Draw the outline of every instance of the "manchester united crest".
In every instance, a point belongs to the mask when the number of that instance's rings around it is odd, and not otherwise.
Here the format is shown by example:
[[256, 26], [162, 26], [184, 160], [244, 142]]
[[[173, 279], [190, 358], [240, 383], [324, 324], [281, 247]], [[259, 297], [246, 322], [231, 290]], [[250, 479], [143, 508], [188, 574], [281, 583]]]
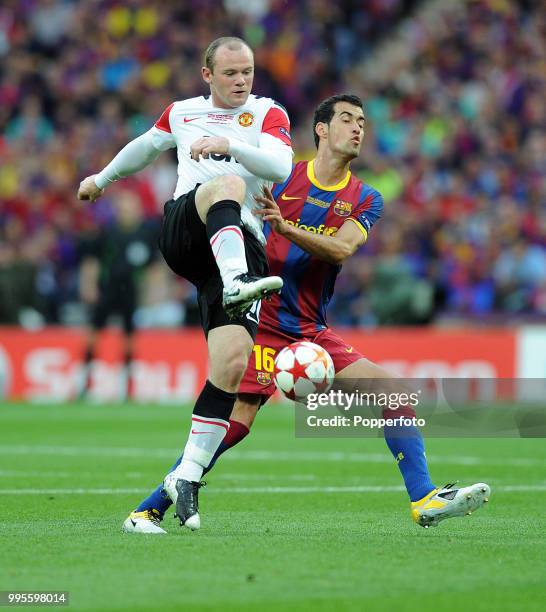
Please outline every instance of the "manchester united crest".
[[257, 373], [257, 377], [256, 378], [258, 383], [265, 386], [269, 385], [271, 382], [271, 374], [267, 372], [262, 371], [258, 371]]
[[343, 217], [346, 217], [350, 215], [352, 211], [352, 203], [338, 199], [334, 203], [334, 207], [333, 209], [336, 214]]
[[243, 127], [249, 127], [253, 124], [254, 120], [254, 117], [252, 113], [248, 112], [244, 112], [239, 115], [238, 120], [239, 124]]

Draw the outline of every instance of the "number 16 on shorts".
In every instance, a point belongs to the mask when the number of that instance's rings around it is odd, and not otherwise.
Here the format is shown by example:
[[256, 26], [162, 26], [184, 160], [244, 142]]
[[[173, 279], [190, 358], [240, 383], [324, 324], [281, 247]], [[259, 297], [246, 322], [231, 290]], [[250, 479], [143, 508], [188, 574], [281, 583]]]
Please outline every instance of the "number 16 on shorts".
[[274, 361], [276, 353], [276, 350], [270, 347], [266, 347], [261, 345], [254, 345], [253, 350], [255, 357], [255, 367], [256, 371], [263, 371], [273, 373], [275, 364]]

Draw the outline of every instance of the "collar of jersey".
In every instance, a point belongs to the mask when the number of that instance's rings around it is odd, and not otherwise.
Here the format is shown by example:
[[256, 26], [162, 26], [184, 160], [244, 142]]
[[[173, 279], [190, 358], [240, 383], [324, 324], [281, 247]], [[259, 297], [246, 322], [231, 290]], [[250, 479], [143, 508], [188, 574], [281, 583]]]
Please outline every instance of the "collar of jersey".
[[240, 111], [246, 107], [250, 99], [254, 94], [250, 94], [246, 103], [238, 107], [229, 108], [227, 109], [214, 106], [212, 98], [212, 93], [208, 96], [204, 96], [205, 100], [209, 103], [210, 109], [215, 112], [217, 111], [221, 111], [227, 115], [230, 110], [235, 114]]
[[349, 181], [352, 173], [348, 171], [345, 177], [338, 183], [334, 185], [322, 185], [318, 180], [315, 175], [314, 168], [314, 159], [309, 161], [307, 165], [307, 176], [311, 183], [321, 190], [330, 191], [338, 191], [346, 187]]

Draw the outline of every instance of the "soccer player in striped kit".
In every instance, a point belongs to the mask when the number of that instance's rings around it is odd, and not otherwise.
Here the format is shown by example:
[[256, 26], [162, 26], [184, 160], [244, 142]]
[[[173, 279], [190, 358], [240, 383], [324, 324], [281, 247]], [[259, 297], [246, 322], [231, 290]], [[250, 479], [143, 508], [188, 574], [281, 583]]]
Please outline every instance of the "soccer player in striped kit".
[[[364, 244], [372, 227], [382, 214], [383, 200], [377, 191], [354, 177], [349, 170], [350, 162], [359, 155], [364, 133], [365, 120], [361, 99], [351, 95], [338, 95], [323, 101], [315, 111], [314, 132], [317, 155], [313, 161], [296, 163], [288, 179], [256, 198], [264, 207], [254, 212], [266, 220], [267, 254], [271, 272], [282, 276], [284, 284], [280, 293], [262, 305], [259, 329], [253, 353], [238, 390], [238, 397], [230, 421], [230, 429], [206, 471], [211, 469], [219, 456], [246, 436], [260, 407], [275, 391], [271, 367], [267, 365], [282, 348], [295, 341], [306, 340], [319, 344], [328, 351], [334, 362], [337, 385], [357, 380], [370, 379], [384, 386], [386, 391], [396, 391], [400, 383], [384, 369], [368, 360], [329, 328], [326, 321], [326, 309], [334, 290], [334, 283], [344, 261]], [[450, 485], [439, 488], [434, 485], [429, 474], [422, 438], [417, 427], [385, 427], [385, 440], [400, 469], [410, 499], [412, 520], [424, 527], [437, 525], [442, 519], [468, 514], [488, 500], [490, 489], [484, 482], [457, 489]], [[161, 485], [125, 520], [123, 530], [134, 533], [165, 533], [159, 522], [170, 505]], [[416, 417], [413, 408], [406, 406], [396, 410], [396, 416]], [[393, 418], [393, 411], [387, 410], [384, 418]]]

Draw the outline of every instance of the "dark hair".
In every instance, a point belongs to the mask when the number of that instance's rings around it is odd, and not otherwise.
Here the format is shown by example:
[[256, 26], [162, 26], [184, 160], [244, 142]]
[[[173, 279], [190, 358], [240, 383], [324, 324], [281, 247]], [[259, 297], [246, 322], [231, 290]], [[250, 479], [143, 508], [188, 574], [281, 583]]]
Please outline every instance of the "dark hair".
[[245, 45], [252, 53], [252, 50], [248, 44], [242, 39], [238, 37], [230, 36], [228, 37], [220, 37], [211, 42], [204, 53], [204, 64], [212, 73], [214, 68], [214, 61], [216, 52], [220, 46], [226, 46], [231, 50], [236, 50]]
[[315, 110], [313, 122], [313, 129], [315, 145], [318, 148], [320, 138], [316, 132], [316, 125], [319, 123], [329, 124], [334, 115], [336, 102], [345, 102], [358, 107], [363, 108], [363, 102], [358, 96], [350, 94], [337, 94], [322, 101]]

